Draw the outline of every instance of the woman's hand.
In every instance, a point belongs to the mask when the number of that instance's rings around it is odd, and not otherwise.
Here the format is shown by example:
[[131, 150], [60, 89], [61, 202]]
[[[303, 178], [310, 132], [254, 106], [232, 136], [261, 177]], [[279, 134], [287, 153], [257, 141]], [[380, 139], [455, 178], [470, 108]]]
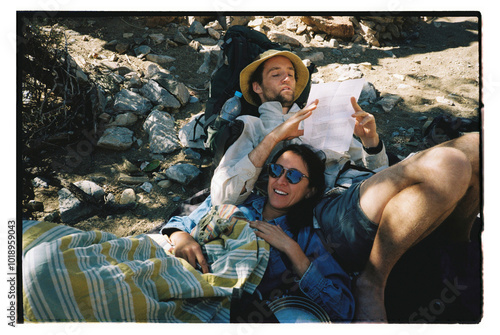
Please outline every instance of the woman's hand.
[[256, 229], [255, 234], [263, 239], [267, 242], [272, 246], [282, 252], [286, 252], [287, 248], [290, 248], [290, 245], [298, 244], [284, 232], [281, 227], [274, 225], [268, 223], [263, 221], [250, 221], [250, 227]]
[[275, 248], [287, 255], [293, 266], [294, 270], [299, 277], [302, 277], [307, 270], [310, 264], [309, 260], [300, 247], [298, 243], [291, 238], [283, 231], [281, 227], [262, 221], [250, 221], [250, 227], [256, 229], [255, 234], [259, 237], [263, 239]]
[[369, 148], [378, 146], [379, 140], [379, 136], [376, 130], [376, 125], [375, 118], [373, 115], [363, 111], [356, 101], [355, 97], [351, 97], [351, 103], [355, 112], [351, 116], [355, 118], [355, 123], [354, 134], [360, 138], [362, 143], [364, 147]]
[[203, 273], [209, 273], [208, 263], [203, 255], [202, 251], [200, 246], [189, 233], [182, 231], [175, 231], [170, 235], [170, 239], [174, 244], [174, 253], [176, 257], [182, 258], [189, 262], [196, 270], [197, 266], [197, 262], [201, 267]]

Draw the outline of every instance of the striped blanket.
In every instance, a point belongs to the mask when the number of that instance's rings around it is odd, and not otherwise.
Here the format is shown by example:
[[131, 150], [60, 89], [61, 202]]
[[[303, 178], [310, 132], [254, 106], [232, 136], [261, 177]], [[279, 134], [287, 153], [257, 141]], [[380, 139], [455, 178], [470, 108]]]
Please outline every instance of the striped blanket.
[[108, 232], [83, 231], [70, 227], [49, 222], [23, 221], [23, 283], [24, 317], [26, 322], [68, 321], [107, 322], [228, 322], [231, 296], [234, 287], [253, 293], [265, 272], [269, 255], [269, 245], [255, 235], [245, 220], [233, 216], [231, 228], [205, 244], [205, 249], [211, 270], [209, 274], [203, 274], [183, 260], [174, 256], [146, 234], [131, 237], [119, 238]]

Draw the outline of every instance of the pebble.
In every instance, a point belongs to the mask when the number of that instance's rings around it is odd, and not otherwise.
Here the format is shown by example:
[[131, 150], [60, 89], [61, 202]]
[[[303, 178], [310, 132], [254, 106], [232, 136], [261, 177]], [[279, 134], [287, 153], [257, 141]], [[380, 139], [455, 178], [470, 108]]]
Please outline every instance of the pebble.
[[123, 127], [117, 127], [113, 128], [109, 128], [105, 130], [102, 136], [99, 140], [97, 144], [98, 147], [114, 150], [121, 151], [129, 149], [133, 143], [133, 131], [127, 128]]
[[180, 184], [187, 185], [199, 175], [202, 173], [196, 166], [190, 164], [182, 163], [180, 164], [176, 164], [168, 168], [165, 172], [166, 176], [170, 179], [179, 182]]
[[32, 181], [32, 185], [36, 188], [42, 187], [43, 188], [48, 188], [49, 186], [47, 182], [39, 177], [35, 177]]
[[146, 182], [140, 186], [140, 189], [144, 190], [145, 192], [150, 193], [152, 190], [153, 186], [150, 182]]
[[34, 200], [29, 200], [27, 207], [33, 211], [38, 212], [43, 212], [44, 210], [44, 206], [43, 202]]
[[164, 189], [166, 189], [168, 188], [172, 185], [172, 181], [168, 180], [162, 180], [158, 182], [158, 186]]
[[126, 188], [122, 193], [120, 199], [120, 204], [125, 204], [134, 203], [136, 200], [136, 196], [135, 191], [131, 188]]

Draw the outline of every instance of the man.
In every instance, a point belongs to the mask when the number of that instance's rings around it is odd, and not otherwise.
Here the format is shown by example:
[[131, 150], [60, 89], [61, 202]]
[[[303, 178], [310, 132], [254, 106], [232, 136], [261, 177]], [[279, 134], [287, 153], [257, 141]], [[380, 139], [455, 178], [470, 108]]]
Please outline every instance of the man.
[[[389, 167], [384, 147], [378, 136], [374, 117], [360, 108], [355, 99], [351, 99], [356, 121], [354, 133], [361, 140], [361, 144], [354, 140], [348, 153], [325, 152], [327, 167], [326, 178], [333, 196], [325, 196], [315, 211], [315, 217], [325, 238], [334, 249], [334, 253], [341, 264], [351, 271], [362, 271], [355, 283], [356, 312], [355, 319], [359, 321], [385, 322], [387, 318], [384, 306], [384, 291], [388, 276], [398, 259], [411, 247], [428, 235], [440, 225], [451, 228], [450, 235], [457, 239], [468, 239], [470, 230], [479, 210], [479, 134], [469, 134], [416, 154], [399, 163]], [[216, 204], [223, 203], [241, 203], [251, 193], [268, 158], [286, 142], [299, 141], [303, 131], [299, 129], [300, 122], [309, 117], [317, 105], [317, 100], [301, 110], [294, 102], [306, 85], [308, 78], [307, 69], [298, 57], [291, 52], [271, 50], [264, 53], [240, 73], [240, 84], [245, 100], [259, 106], [260, 118], [245, 116], [239, 117], [246, 123], [242, 135], [228, 150], [215, 171], [211, 186], [212, 202]], [[352, 169], [342, 169], [347, 161], [353, 161], [373, 170], [382, 170], [371, 176]], [[287, 194], [274, 190], [286, 199]]]

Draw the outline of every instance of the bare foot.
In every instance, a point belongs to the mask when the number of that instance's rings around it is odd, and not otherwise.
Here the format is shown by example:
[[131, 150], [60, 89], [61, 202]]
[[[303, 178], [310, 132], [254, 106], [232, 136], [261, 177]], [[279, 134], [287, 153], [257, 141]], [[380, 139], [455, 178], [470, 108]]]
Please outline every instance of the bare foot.
[[355, 300], [355, 307], [354, 322], [363, 323], [387, 323], [387, 317], [384, 302], [384, 288], [385, 287], [373, 284], [373, 282], [368, 279], [366, 275], [361, 274], [354, 283], [354, 288], [353, 292]]

